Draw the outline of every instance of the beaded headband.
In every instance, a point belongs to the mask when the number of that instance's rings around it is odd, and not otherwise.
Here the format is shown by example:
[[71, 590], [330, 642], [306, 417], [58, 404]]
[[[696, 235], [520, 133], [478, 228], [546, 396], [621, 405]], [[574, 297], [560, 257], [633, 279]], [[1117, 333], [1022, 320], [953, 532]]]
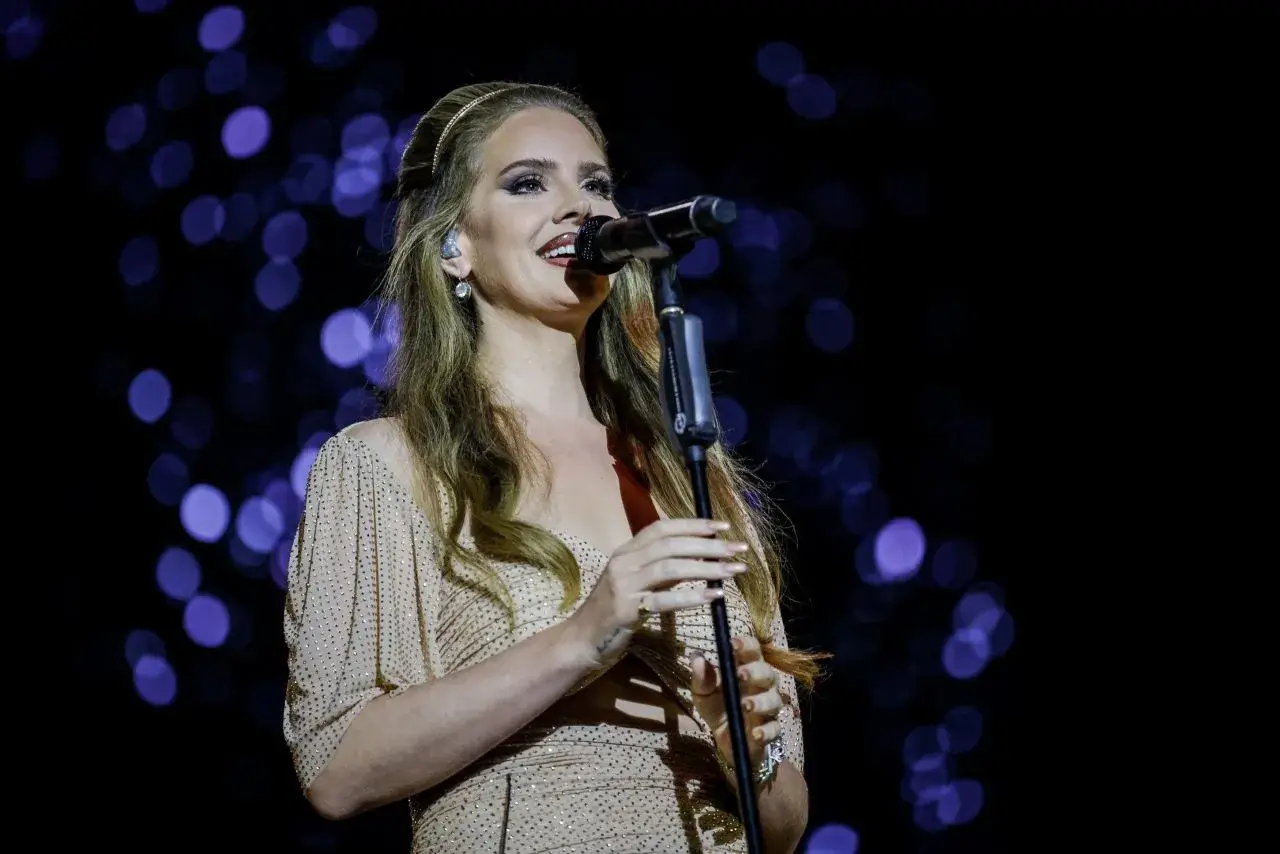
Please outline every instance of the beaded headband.
[[445, 126], [439, 137], [433, 154], [432, 165], [432, 175], [434, 175], [438, 168], [440, 156], [443, 149], [443, 145], [454, 125], [471, 109], [482, 102], [494, 96], [510, 91], [516, 87], [508, 87], [491, 91], [475, 98], [460, 109], [449, 121]]

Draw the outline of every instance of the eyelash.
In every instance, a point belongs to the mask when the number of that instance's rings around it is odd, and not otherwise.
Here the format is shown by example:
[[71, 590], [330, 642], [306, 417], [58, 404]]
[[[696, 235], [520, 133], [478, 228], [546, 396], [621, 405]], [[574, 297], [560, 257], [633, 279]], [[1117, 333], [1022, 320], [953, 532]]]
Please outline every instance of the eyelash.
[[[545, 189], [542, 176], [534, 174], [519, 176], [507, 185], [507, 191], [516, 195], [527, 194], [532, 191]], [[612, 181], [606, 178], [598, 177], [589, 179], [586, 183], [587, 187], [596, 186], [591, 191], [605, 199], [612, 199], [614, 189]]]

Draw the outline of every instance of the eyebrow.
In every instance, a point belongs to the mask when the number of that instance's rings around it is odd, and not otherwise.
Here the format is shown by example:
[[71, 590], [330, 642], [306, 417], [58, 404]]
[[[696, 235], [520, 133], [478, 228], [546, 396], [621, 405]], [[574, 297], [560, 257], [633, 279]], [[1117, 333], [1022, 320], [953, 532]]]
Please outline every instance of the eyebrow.
[[[547, 171], [555, 171], [559, 165], [555, 160], [544, 158], [527, 158], [514, 161], [502, 169], [498, 174], [499, 178], [514, 170], [522, 168], [532, 168]], [[578, 169], [580, 179], [602, 172], [609, 175], [609, 170], [606, 165], [596, 162], [582, 162]]]

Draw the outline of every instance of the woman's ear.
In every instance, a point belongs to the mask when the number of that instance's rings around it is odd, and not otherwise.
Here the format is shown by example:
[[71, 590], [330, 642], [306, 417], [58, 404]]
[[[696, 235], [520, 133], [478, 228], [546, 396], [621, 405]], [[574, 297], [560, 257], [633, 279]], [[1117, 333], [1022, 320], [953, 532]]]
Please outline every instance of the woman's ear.
[[471, 248], [468, 238], [459, 229], [453, 228], [448, 231], [442, 243], [441, 251], [442, 267], [447, 274], [457, 280], [465, 280], [471, 273], [470, 253]]

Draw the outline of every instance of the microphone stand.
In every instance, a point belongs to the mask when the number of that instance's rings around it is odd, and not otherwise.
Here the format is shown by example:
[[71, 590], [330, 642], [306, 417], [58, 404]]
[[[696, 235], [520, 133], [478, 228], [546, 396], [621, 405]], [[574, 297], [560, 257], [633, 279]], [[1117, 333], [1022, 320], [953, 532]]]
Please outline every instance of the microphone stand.
[[[670, 441], [683, 454], [689, 474], [696, 512], [699, 518], [712, 519], [713, 513], [707, 477], [707, 450], [719, 439], [704, 351], [701, 319], [684, 311], [682, 290], [676, 275], [678, 260], [692, 248], [691, 244], [665, 245], [666, 252], [653, 252], [649, 258], [655, 274], [655, 309], [660, 329], [662, 397]], [[728, 720], [741, 815], [750, 854], [763, 854], [764, 847], [749, 756], [747, 738], [725, 599], [721, 598], [710, 603], [716, 640], [723, 695]], [[711, 580], [708, 586], [723, 587], [721, 580]]]

